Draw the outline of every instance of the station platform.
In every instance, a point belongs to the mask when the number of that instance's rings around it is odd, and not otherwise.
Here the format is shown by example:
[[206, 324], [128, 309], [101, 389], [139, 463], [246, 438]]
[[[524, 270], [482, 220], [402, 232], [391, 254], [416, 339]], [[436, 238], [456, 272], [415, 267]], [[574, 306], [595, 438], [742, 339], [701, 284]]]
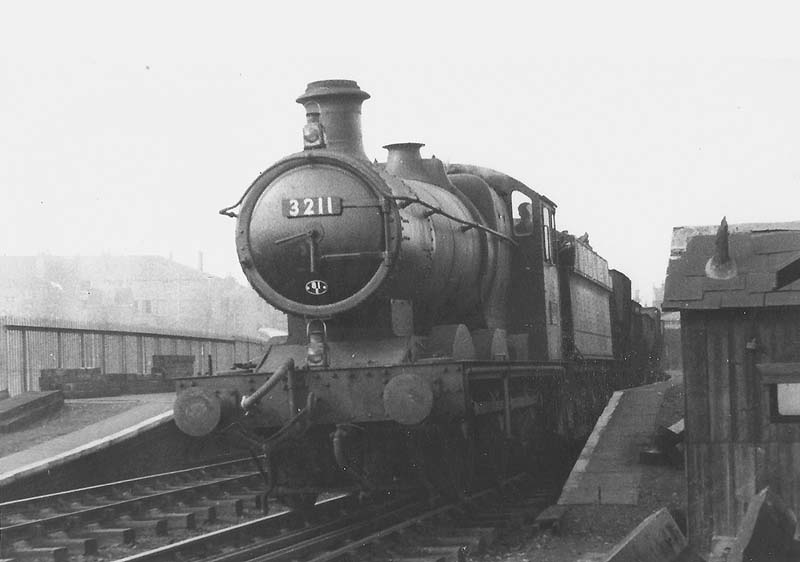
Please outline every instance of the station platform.
[[650, 444], [655, 428], [656, 419], [666, 390], [671, 386], [683, 382], [674, 377], [670, 380], [616, 392], [612, 396], [590, 435], [563, 488], [558, 504], [563, 506], [593, 504], [638, 505], [639, 487], [642, 474], [642, 466], [639, 462], [639, 451]]
[[88, 404], [105, 404], [111, 402], [128, 402], [124, 411], [115, 415], [102, 419], [71, 432], [4, 456], [0, 457], [0, 487], [5, 487], [18, 481], [62, 465], [139, 435], [144, 432], [171, 421], [174, 393], [161, 393], [71, 400], [68, 402]]

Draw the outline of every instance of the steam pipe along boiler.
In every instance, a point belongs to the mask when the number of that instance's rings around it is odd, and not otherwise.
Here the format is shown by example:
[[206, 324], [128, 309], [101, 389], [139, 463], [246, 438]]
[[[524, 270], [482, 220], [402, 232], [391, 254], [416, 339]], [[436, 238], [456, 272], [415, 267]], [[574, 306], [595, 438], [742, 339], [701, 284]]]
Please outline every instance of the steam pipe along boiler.
[[[176, 424], [186, 434], [201, 437], [215, 432], [266, 456], [267, 487], [294, 508], [308, 507], [323, 487], [349, 485], [367, 492], [423, 485], [438, 493], [461, 494], [478, 480], [502, 477], [511, 462], [542, 462], [546, 442], [581, 415], [573, 411], [601, 405], [580, 403], [579, 393], [565, 393], [571, 370], [562, 349], [565, 338], [561, 317], [563, 283], [559, 278], [554, 203], [515, 179], [494, 170], [471, 165], [445, 165], [438, 158], [421, 158], [420, 143], [389, 144], [386, 163], [371, 162], [364, 153], [360, 122], [362, 102], [370, 97], [352, 80], [326, 80], [311, 83], [297, 101], [306, 109], [302, 151], [279, 160], [254, 180], [237, 204], [220, 212], [237, 218], [236, 243], [240, 263], [251, 285], [267, 302], [288, 315], [288, 337], [271, 339], [268, 352], [255, 365], [215, 376], [180, 379], [174, 411]], [[591, 355], [607, 362], [595, 372], [609, 373], [611, 327], [607, 324], [609, 340]], [[611, 287], [601, 292], [608, 323]], [[571, 412], [563, 411], [566, 394], [574, 401]]]

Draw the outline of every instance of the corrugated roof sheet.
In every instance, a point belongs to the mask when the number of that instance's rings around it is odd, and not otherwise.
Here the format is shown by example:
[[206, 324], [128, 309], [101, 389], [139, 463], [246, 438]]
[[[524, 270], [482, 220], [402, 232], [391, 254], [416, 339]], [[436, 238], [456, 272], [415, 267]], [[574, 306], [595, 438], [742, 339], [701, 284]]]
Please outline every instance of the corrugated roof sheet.
[[706, 276], [706, 265], [714, 253], [718, 226], [680, 227], [674, 228], [670, 260], [667, 272], [663, 310], [746, 308], [770, 306], [800, 305], [800, 221], [782, 223], [754, 223], [729, 226], [729, 252], [736, 265], [736, 275], [730, 279], [712, 279]]

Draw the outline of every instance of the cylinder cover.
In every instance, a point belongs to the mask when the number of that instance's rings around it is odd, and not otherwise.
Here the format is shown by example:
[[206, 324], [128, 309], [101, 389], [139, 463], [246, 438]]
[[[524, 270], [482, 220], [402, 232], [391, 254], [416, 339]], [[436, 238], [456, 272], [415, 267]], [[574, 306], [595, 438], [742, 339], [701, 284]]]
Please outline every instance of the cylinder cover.
[[384, 389], [383, 396], [384, 411], [393, 420], [404, 425], [414, 425], [422, 422], [428, 417], [433, 407], [434, 395], [430, 382], [419, 375], [407, 373], [396, 376], [389, 381]]

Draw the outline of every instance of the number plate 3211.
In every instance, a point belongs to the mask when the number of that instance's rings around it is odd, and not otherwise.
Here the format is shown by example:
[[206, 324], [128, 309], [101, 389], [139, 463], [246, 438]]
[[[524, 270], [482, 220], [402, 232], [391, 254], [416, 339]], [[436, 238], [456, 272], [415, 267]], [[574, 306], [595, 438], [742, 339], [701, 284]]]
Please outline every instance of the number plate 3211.
[[290, 218], [294, 218], [316, 216], [342, 215], [342, 200], [340, 197], [324, 196], [317, 196], [315, 197], [307, 197], [283, 199], [282, 204], [283, 216]]

